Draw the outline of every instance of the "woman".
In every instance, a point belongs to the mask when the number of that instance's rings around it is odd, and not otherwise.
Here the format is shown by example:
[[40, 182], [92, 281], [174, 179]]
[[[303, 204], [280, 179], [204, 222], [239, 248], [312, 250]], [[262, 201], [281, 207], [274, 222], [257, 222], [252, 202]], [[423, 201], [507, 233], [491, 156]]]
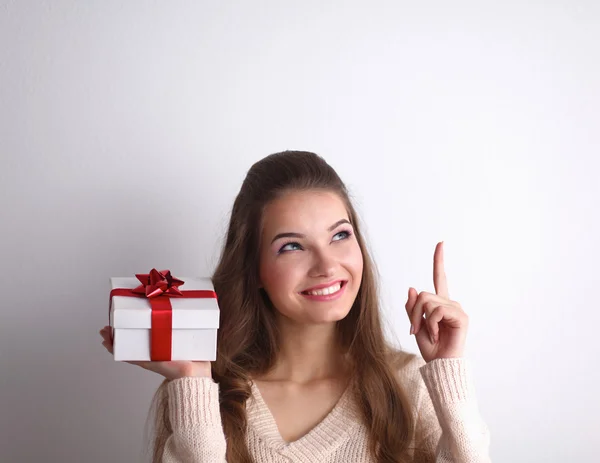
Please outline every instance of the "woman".
[[[220, 260], [212, 278], [221, 311], [216, 362], [132, 362], [167, 378], [157, 392], [159, 411], [158, 432], [154, 447], [154, 462], [225, 462], [233, 463], [302, 462], [488, 462], [489, 432], [478, 411], [470, 375], [463, 356], [468, 319], [458, 303], [449, 299], [444, 270], [442, 242], [436, 248], [434, 258], [435, 294], [409, 289], [406, 310], [423, 359], [394, 349], [385, 341], [380, 318], [375, 270], [361, 233], [357, 216], [343, 181], [322, 158], [311, 152], [287, 151], [269, 156], [251, 166], [233, 206], [230, 222]], [[112, 352], [108, 327], [101, 331], [104, 346]]]

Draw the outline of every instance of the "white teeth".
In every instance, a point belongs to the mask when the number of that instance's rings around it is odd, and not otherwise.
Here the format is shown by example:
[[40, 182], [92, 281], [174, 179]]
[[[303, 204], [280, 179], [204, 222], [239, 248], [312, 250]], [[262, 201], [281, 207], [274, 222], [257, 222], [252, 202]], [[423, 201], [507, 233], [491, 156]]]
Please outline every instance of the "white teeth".
[[327, 295], [335, 293], [340, 290], [341, 286], [341, 283], [337, 283], [329, 287], [317, 290], [311, 291], [307, 291], [307, 294], [312, 295], [318, 296]]

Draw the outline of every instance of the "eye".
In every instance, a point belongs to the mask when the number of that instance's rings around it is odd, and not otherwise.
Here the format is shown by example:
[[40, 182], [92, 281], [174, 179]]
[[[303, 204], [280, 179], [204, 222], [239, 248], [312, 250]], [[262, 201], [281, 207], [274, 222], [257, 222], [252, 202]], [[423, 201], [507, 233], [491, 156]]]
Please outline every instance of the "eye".
[[[302, 250], [302, 246], [297, 242], [288, 242], [279, 249], [278, 254], [280, 254], [297, 250]], [[333, 236], [333, 241], [339, 241], [344, 240], [350, 237], [353, 234], [349, 231], [344, 230], [337, 233]]]
[[[334, 235], [333, 239], [334, 241], [338, 241], [346, 239], [350, 237], [351, 235], [352, 234], [348, 231], [341, 231]], [[339, 236], [341, 236], [342, 237], [337, 239], [335, 238]]]
[[296, 242], [289, 242], [291, 243], [287, 243], [280, 248], [278, 252], [279, 254], [295, 250], [296, 249], [290, 248], [292, 249], [287, 249], [285, 248], [297, 246], [299, 248], [301, 248], [300, 244]]

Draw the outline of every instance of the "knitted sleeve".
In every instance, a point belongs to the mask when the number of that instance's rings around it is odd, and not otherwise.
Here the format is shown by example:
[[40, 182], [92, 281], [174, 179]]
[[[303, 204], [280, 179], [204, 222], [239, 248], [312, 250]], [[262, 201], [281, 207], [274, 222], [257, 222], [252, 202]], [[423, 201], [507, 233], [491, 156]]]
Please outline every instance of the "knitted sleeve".
[[424, 448], [429, 450], [436, 463], [491, 463], [489, 454], [490, 438], [489, 431], [479, 412], [472, 379], [470, 374], [468, 362], [462, 358], [452, 359], [437, 359], [425, 364], [421, 358], [419, 369], [421, 378], [418, 396], [418, 419], [416, 424], [417, 448]]
[[170, 422], [174, 432], [167, 438], [162, 458], [162, 463], [212, 463], [225, 462], [226, 446], [225, 438], [222, 426], [219, 405], [219, 394], [218, 385], [210, 378], [198, 378], [186, 377], [171, 381], [167, 387]]

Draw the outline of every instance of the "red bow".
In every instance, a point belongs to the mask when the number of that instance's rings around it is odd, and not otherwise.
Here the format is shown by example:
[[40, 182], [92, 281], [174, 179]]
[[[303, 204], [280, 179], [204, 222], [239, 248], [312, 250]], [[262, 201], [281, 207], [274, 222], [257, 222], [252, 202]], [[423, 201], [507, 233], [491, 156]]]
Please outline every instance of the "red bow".
[[157, 271], [156, 269], [152, 269], [149, 274], [136, 274], [136, 276], [142, 284], [131, 291], [138, 294], [144, 294], [148, 298], [156, 297], [161, 295], [174, 296], [182, 296], [181, 292], [177, 287], [185, 283], [181, 280], [177, 279], [172, 276], [170, 270]]

